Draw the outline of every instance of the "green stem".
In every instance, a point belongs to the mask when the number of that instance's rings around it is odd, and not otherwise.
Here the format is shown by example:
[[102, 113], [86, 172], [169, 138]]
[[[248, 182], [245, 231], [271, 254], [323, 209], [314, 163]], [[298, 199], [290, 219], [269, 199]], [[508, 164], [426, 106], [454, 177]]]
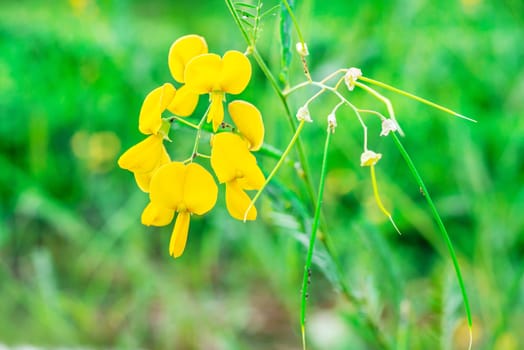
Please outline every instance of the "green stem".
[[412, 160], [400, 140], [395, 133], [391, 133], [396, 145], [417, 183], [422, 190], [434, 218], [438, 226], [452, 260], [455, 271], [461, 292], [466, 315], [470, 332], [470, 346], [471, 348], [472, 333], [471, 335], [472, 325], [472, 320], [468, 297], [454, 248], [446, 228], [434, 203], [421, 177]]
[[198, 148], [201, 136], [202, 127], [206, 119], [207, 115], [209, 112], [209, 107], [208, 109], [201, 119], [198, 125], [197, 126], [197, 133], [196, 135], [192, 153], [191, 156], [191, 158], [193, 158], [197, 156], [198, 152]]
[[183, 118], [176, 116], [172, 116], [166, 119], [170, 122], [176, 121], [180, 123], [195, 129], [196, 129], [200, 128], [195, 124], [188, 121]]
[[298, 137], [306, 121], [302, 120], [285, 150], [282, 154], [279, 160], [271, 172], [266, 179], [262, 186], [257, 192], [251, 201], [246, 209], [244, 217], [244, 223], [247, 219], [247, 216], [252, 207], [253, 207], [263, 191], [268, 184], [275, 175], [278, 170], [286, 159], [291, 150], [298, 139]]
[[287, 0], [282, 0], [289, 14], [294, 26], [297, 33], [298, 39], [301, 44], [304, 45], [305, 43], [299, 26], [293, 11], [290, 6]]
[[362, 76], [358, 79], [369, 83], [386, 89], [399, 94], [407, 97], [440, 110], [444, 112], [458, 117], [472, 122], [476, 122], [476, 120], [472, 119], [447, 108], [420, 97], [389, 85], [373, 79]]
[[[369, 315], [362, 311], [363, 307], [362, 302], [355, 296], [351, 292], [343, 279], [344, 275], [344, 271], [336, 259], [336, 252], [328, 234], [327, 226], [322, 216], [320, 219], [320, 227], [324, 234], [321, 241], [324, 245], [329, 256], [331, 257], [335, 264], [339, 280], [342, 295], [350, 302], [356, 304], [366, 324], [374, 335], [378, 346], [382, 349], [389, 349], [388, 343], [377, 324]], [[249, 49], [258, 65], [280, 100], [284, 108], [287, 119], [292, 132], [296, 135], [297, 127], [295, 118], [291, 111], [285, 95], [280, 88], [276, 80], [265, 63], [258, 51], [251, 41], [232, 3], [232, 0], [225, 0], [227, 6], [249, 47]], [[296, 149], [304, 174], [303, 178], [305, 183], [308, 197], [310, 202], [316, 207], [315, 193], [310, 171], [302, 142], [300, 137], [296, 138]]]
[[328, 127], [323, 156], [318, 193], [313, 221], [306, 260], [304, 268], [301, 297], [301, 309], [300, 320], [303, 343], [303, 348], [306, 349], [305, 326], [306, 309], [308, 294], [308, 287], [311, 280], [311, 268], [314, 246], [316, 239], [316, 234], [319, 226], [324, 188], [327, 169], [327, 158], [332, 132], [331, 128]]
[[396, 120], [394, 110], [392, 105], [389, 99], [386, 98], [373, 89], [364, 84], [360, 83], [359, 81], [355, 82], [355, 86], [359, 86], [360, 87], [383, 102], [386, 106], [386, 108], [391, 119]]
[[[268, 81], [279, 98], [284, 107], [287, 120], [293, 134], [296, 133], [297, 127], [294, 116], [291, 112], [289, 105], [286, 98], [280, 88], [277, 81], [274, 77], [256, 48], [253, 44], [244, 28], [236, 10], [235, 10], [231, 0], [225, 0], [227, 6], [248, 45], [253, 57], [262, 71]], [[304, 172], [304, 180], [306, 185], [306, 189], [310, 202], [314, 204], [315, 196], [314, 189], [307, 160], [302, 142], [300, 138], [297, 138], [296, 145], [297, 152], [301, 166]]]

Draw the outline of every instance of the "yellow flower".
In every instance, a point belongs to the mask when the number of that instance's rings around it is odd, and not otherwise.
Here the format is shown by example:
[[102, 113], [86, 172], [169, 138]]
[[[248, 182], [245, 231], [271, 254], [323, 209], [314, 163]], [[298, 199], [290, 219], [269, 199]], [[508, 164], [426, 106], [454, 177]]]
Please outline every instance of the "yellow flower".
[[186, 244], [191, 214], [203, 215], [212, 209], [216, 202], [218, 190], [216, 183], [210, 173], [198, 164], [192, 163], [185, 165], [180, 162], [171, 162], [158, 169], [151, 179], [150, 190], [150, 199], [151, 203], [147, 206], [142, 215], [142, 222], [146, 225], [164, 225], [170, 222], [174, 212], [178, 213], [170, 241], [169, 249], [170, 255], [176, 258], [182, 255]]
[[174, 215], [174, 211], [157, 205], [151, 202], [150, 201], [143, 211], [141, 217], [141, 221], [144, 225], [149, 226], [165, 226], [172, 222]]
[[121, 168], [133, 172], [138, 186], [143, 192], [148, 192], [151, 178], [155, 171], [161, 166], [170, 162], [169, 156], [163, 144], [163, 136], [159, 134], [154, 134], [149, 136], [144, 140], [128, 149], [118, 160], [118, 164]]
[[175, 87], [169, 83], [165, 83], [164, 85], [153, 90], [147, 95], [142, 105], [139, 117], [139, 131], [145, 135], [156, 134], [158, 133], [162, 125], [162, 114], [172, 102], [176, 93]]
[[171, 74], [175, 80], [181, 83], [185, 83], [184, 73], [187, 63], [196, 56], [207, 53], [208, 51], [207, 43], [203, 37], [197, 35], [191, 34], [179, 38], [174, 42], [170, 48], [168, 56], [168, 63]]
[[[265, 179], [263, 174], [256, 163], [256, 158], [249, 152], [246, 142], [237, 135], [232, 133], [225, 132], [215, 135], [212, 141], [211, 165], [220, 183], [226, 183], [226, 206], [231, 216], [239, 220], [243, 220], [247, 209], [251, 200], [244, 190], [255, 190], [259, 189], [263, 186]], [[247, 220], [255, 220], [257, 215], [256, 207], [251, 207], [246, 217]]]
[[[158, 133], [162, 124], [161, 115], [166, 109], [178, 116], [189, 116], [195, 110], [198, 100], [198, 94], [192, 91], [185, 86], [181, 86], [178, 90], [170, 83], [165, 84], [153, 90], [146, 96], [141, 109], [139, 119], [139, 131], [146, 135]], [[207, 45], [203, 37], [195, 35], [187, 35], [176, 40], [171, 46], [168, 57], [168, 62], [169, 68], [174, 79], [179, 82], [184, 84], [184, 71], [188, 62], [196, 56], [207, 53]]]
[[239, 94], [246, 88], [251, 76], [251, 64], [245, 55], [241, 52], [232, 50], [225, 53], [222, 58], [215, 54], [204, 54], [197, 56], [188, 62], [184, 74], [186, 86], [196, 93], [200, 94], [209, 93], [211, 102], [207, 118], [207, 122], [213, 121], [213, 130], [216, 131], [223, 120], [224, 115], [223, 102], [226, 93], [235, 94]]
[[[168, 64], [172, 77], [178, 82], [185, 83], [185, 79], [184, 74], [187, 63], [192, 59], [197, 56], [208, 52], [207, 44], [204, 38], [197, 35], [191, 34], [179, 38], [174, 42], [170, 48], [168, 56]], [[182, 85], [177, 91], [177, 93], [171, 103], [166, 107], [169, 111], [178, 116], [188, 116], [193, 113], [198, 102], [198, 94], [188, 89], [186, 85]]]
[[248, 143], [248, 148], [252, 151], [258, 151], [262, 145], [264, 137], [264, 125], [260, 111], [253, 105], [244, 101], [238, 100], [231, 102], [228, 106], [228, 110], [230, 115], [238, 130]]

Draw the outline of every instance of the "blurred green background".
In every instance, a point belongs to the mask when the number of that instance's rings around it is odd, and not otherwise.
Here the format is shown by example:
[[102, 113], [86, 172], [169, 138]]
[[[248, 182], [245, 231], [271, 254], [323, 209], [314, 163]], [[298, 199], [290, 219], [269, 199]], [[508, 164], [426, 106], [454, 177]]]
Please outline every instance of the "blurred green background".
[[[193, 32], [205, 36], [211, 51], [244, 50], [245, 44], [223, 1], [4, 1], [0, 5], [0, 347], [27, 344], [51, 347], [181, 349], [300, 349], [299, 296], [305, 250], [303, 220], [295, 208], [306, 196], [291, 165], [287, 164], [259, 204], [259, 220], [244, 224], [229, 217], [221, 200], [209, 215], [193, 220], [184, 257], [174, 261], [167, 253], [171, 226], [161, 228], [143, 227], [139, 217], [148, 197], [137, 189], [131, 174], [116, 167], [116, 159], [126, 149], [143, 138], [137, 131], [137, 117], [143, 99], [150, 90], [171, 79], [167, 65], [168, 48], [177, 37]], [[424, 178], [450, 232], [461, 264], [473, 312], [475, 349], [523, 349], [522, 329], [524, 322], [523, 277], [524, 231], [524, 116], [524, 2], [517, 0], [475, 0], [315, 1], [298, 1], [297, 16], [312, 54], [307, 58], [315, 80], [339, 68], [359, 66], [365, 75], [428, 98], [478, 120], [474, 125], [389, 93], [406, 136], [403, 141]], [[343, 300], [319, 268], [314, 269], [307, 324], [311, 349], [373, 349], [376, 345], [360, 315], [367, 314], [379, 321], [386, 337], [400, 349], [465, 349], [467, 337], [463, 309], [451, 262], [419, 189], [390, 139], [377, 137], [381, 127], [375, 117], [367, 117], [371, 149], [384, 154], [376, 170], [382, 196], [404, 235], [399, 237], [374, 204], [368, 171], [358, 166], [363, 134], [353, 114], [341, 108], [330, 154], [324, 212], [348, 286], [366, 302], [362, 310]], [[282, 106], [253, 60], [254, 76], [242, 97], [259, 106], [266, 122], [266, 142], [283, 150], [291, 135]], [[326, 121], [335, 100], [327, 97], [311, 105], [314, 121], [302, 134], [313, 177], [317, 182]], [[275, 75], [279, 72], [278, 13], [264, 18], [259, 47]], [[190, 130], [177, 128], [170, 150], [176, 154], [191, 142]], [[350, 95], [357, 106], [384, 111], [383, 106], [359, 90]], [[291, 106], [297, 109], [315, 90], [304, 90], [291, 97]], [[304, 81], [296, 56], [291, 71], [291, 83]], [[259, 155], [263, 167], [267, 173], [276, 161]], [[263, 7], [268, 9], [277, 4], [269, 1]]]

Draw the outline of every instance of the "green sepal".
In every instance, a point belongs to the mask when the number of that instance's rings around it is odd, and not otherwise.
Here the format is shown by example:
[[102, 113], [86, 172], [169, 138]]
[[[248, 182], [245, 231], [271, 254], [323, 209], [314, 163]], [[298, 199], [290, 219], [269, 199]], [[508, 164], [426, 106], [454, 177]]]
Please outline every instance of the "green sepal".
[[173, 141], [169, 138], [169, 132], [171, 128], [171, 122], [168, 120], [164, 118], [162, 118], [162, 124], [159, 130], [159, 132], [163, 137], [163, 139], [168, 141], [171, 142]]

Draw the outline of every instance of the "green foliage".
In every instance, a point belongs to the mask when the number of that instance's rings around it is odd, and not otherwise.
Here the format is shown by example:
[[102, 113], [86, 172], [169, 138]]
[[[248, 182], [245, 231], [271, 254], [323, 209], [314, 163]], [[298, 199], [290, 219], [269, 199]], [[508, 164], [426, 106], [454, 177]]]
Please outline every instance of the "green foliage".
[[[183, 259], [173, 262], [168, 253], [169, 228], [143, 228], [139, 216], [148, 198], [136, 189], [131, 175], [115, 167], [122, 150], [138, 141], [137, 116], [144, 94], [165, 81], [167, 51], [175, 37], [196, 32], [215, 44], [214, 51], [247, 48], [224, 3], [111, 1], [107, 2], [59, 2], [15, 1], [0, 4], [0, 343], [68, 346], [176, 349], [262, 349], [295, 348], [299, 342], [300, 287], [307, 244], [304, 234], [311, 212], [308, 191], [292, 166], [296, 156], [286, 163], [261, 198], [259, 221], [245, 224], [230, 219], [222, 206], [204, 219], [192, 220], [192, 232]], [[524, 120], [521, 116], [524, 97], [524, 51], [524, 7], [520, 1], [388, 1], [352, 2], [337, 0], [325, 2], [294, 1], [296, 17], [311, 54], [307, 59], [312, 77], [319, 78], [340, 67], [360, 67], [366, 75], [430, 99], [479, 120], [474, 125], [381, 90], [391, 99], [406, 137], [402, 141], [422, 175], [454, 243], [470, 297], [476, 349], [518, 349], [524, 346], [519, 331], [524, 320], [522, 251], [524, 242], [524, 166], [520, 156], [524, 150]], [[337, 116], [339, 125], [331, 141], [322, 211], [346, 282], [365, 307], [359, 309], [340, 297], [332, 282], [322, 271], [324, 248], [320, 247], [309, 292], [307, 324], [312, 349], [365, 349], [377, 343], [369, 322], [376, 322], [398, 349], [466, 347], [466, 322], [446, 249], [422, 195], [390, 138], [379, 138], [380, 126], [374, 116], [366, 116], [372, 143], [384, 155], [376, 169], [382, 197], [403, 234], [399, 236], [376, 207], [367, 170], [358, 165], [363, 135], [351, 110], [341, 109]], [[243, 7], [246, 12], [266, 14], [257, 25], [257, 46], [275, 77], [286, 67], [291, 85], [303, 81], [302, 67], [293, 47], [298, 38], [289, 30], [290, 18], [278, 15], [285, 12], [278, 1]], [[261, 108], [266, 126], [266, 142], [275, 148], [258, 159], [269, 170], [292, 135], [283, 106], [258, 68], [245, 94]], [[318, 185], [327, 117], [333, 104], [327, 98], [310, 106], [315, 123], [306, 125], [301, 137], [314, 183]], [[385, 113], [383, 106], [357, 89], [351, 94], [353, 103]], [[290, 103], [293, 114], [313, 90], [293, 94]], [[282, 49], [292, 56], [283, 60]], [[275, 41], [282, 36], [283, 49]]]

